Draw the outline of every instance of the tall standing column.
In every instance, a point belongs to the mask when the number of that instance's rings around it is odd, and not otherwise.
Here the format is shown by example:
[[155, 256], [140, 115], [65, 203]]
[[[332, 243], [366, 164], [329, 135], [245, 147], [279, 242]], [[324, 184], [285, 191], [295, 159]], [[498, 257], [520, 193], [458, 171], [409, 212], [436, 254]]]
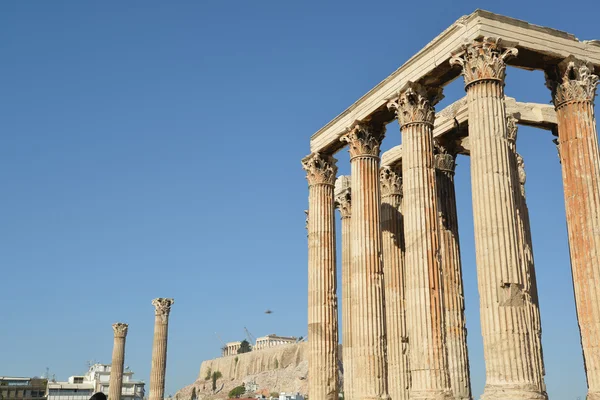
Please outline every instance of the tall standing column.
[[402, 202], [402, 186], [401, 173], [398, 169], [390, 167], [383, 167], [380, 172], [381, 194], [381, 213], [383, 264], [385, 289], [385, 301], [387, 340], [388, 388], [391, 399], [396, 400], [408, 400], [410, 381], [408, 342], [405, 313], [405, 297], [404, 232], [401, 208]]
[[528, 316], [531, 328], [530, 345], [533, 351], [534, 361], [532, 365], [534, 376], [540, 376], [539, 389], [545, 393], [546, 389], [543, 378], [545, 374], [541, 336], [541, 316], [540, 316], [538, 295], [531, 236], [529, 214], [525, 196], [525, 186], [526, 174], [522, 157], [517, 153], [516, 144], [518, 127], [516, 117], [507, 116], [507, 135], [509, 143], [511, 169], [520, 189], [514, 191], [517, 214], [519, 249], [523, 266], [522, 270], [524, 286], [524, 300], [529, 309]]
[[451, 59], [451, 65], [461, 64], [467, 95], [468, 107], [473, 205], [476, 258], [480, 299], [481, 326], [486, 364], [486, 383], [482, 399], [547, 399], [546, 393], [540, 390], [542, 375], [533, 367], [541, 357], [540, 350], [530, 347], [530, 337], [533, 333], [528, 319], [529, 307], [526, 300], [532, 295], [528, 291], [529, 284], [523, 281], [525, 275], [519, 249], [517, 214], [514, 192], [519, 189], [511, 167], [504, 98], [505, 61], [509, 56], [518, 54], [516, 49], [502, 50], [498, 40], [483, 38], [465, 47], [464, 53]]
[[152, 302], [155, 308], [155, 321], [152, 356], [152, 363], [150, 381], [150, 391], [149, 400], [164, 400], [165, 379], [167, 355], [168, 323], [168, 319], [171, 307], [174, 303], [174, 300], [170, 298], [155, 298]]
[[472, 399], [467, 344], [467, 337], [462, 270], [460, 251], [454, 175], [456, 154], [449, 154], [444, 147], [438, 147], [439, 151], [435, 156], [436, 179], [440, 236], [440, 247], [442, 279], [445, 324], [446, 344], [448, 355], [448, 366], [451, 390], [454, 398], [458, 400]]
[[334, 185], [337, 168], [333, 157], [316, 153], [308, 156], [302, 160], [303, 167], [306, 171], [309, 188], [308, 249], [308, 339], [309, 345], [308, 366], [309, 398], [316, 400], [338, 400], [338, 324], [336, 268], [335, 212], [334, 197]]
[[405, 229], [406, 297], [407, 319], [410, 355], [410, 374], [411, 378], [410, 399], [442, 399], [451, 398], [445, 338], [442, 291], [441, 282], [438, 213], [436, 183], [433, 154], [433, 125], [435, 117], [434, 106], [442, 96], [441, 89], [428, 87], [415, 83], [410, 83], [400, 94], [398, 98], [389, 102], [388, 107], [395, 110], [402, 133], [403, 156], [402, 161], [403, 191], [403, 208]]
[[594, 99], [599, 76], [593, 74], [593, 67], [570, 56], [558, 65], [557, 69], [548, 75], [557, 114], [560, 151], [572, 271], [578, 320], [588, 385], [588, 400], [600, 400], [600, 156], [594, 111]]
[[343, 361], [343, 388], [345, 400], [354, 400], [353, 391], [353, 375], [354, 371], [352, 365], [352, 335], [351, 312], [351, 282], [352, 277], [351, 240], [351, 178], [348, 176], [341, 176], [336, 180], [335, 191], [335, 204], [340, 213], [341, 219], [342, 243], [342, 329]]
[[122, 323], [116, 323], [112, 325], [114, 332], [114, 341], [111, 366], [109, 382], [109, 394], [108, 398], [111, 400], [120, 400], [121, 396], [124, 360], [125, 352], [125, 345], [128, 328], [128, 324]]
[[352, 209], [351, 227], [352, 243], [352, 323], [353, 368], [357, 372], [354, 377], [355, 390], [354, 394], [355, 400], [372, 399], [385, 399], [389, 398], [387, 385], [386, 344], [383, 271], [381, 259], [381, 235], [379, 166], [380, 145], [385, 133], [385, 127], [358, 123], [342, 136], [341, 140], [349, 145], [351, 167]]

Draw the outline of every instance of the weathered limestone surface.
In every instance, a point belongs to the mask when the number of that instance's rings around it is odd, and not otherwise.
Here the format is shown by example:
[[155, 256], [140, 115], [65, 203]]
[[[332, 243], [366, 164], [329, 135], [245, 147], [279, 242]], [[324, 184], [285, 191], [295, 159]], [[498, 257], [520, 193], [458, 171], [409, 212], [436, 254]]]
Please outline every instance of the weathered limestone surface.
[[385, 288], [385, 303], [387, 335], [388, 388], [391, 399], [398, 400], [408, 400], [410, 379], [408, 344], [406, 321], [405, 291], [404, 238], [403, 218], [401, 209], [402, 203], [402, 188], [401, 171], [390, 167], [383, 167], [380, 172], [381, 186], [381, 213], [383, 264]]
[[125, 348], [126, 337], [128, 330], [128, 325], [124, 323], [116, 323], [112, 325], [114, 333], [114, 341], [110, 374], [109, 383], [109, 392], [108, 399], [113, 400], [120, 400], [121, 396]]
[[503, 50], [497, 41], [484, 38], [467, 46], [462, 53], [452, 58], [451, 63], [461, 65], [466, 87], [469, 111], [473, 205], [476, 257], [480, 298], [480, 314], [486, 364], [486, 384], [482, 399], [546, 399], [548, 395], [540, 390], [542, 377], [533, 367], [536, 359], [541, 358], [528, 344], [532, 333], [528, 317], [529, 307], [526, 301], [528, 297], [519, 248], [517, 214], [514, 191], [519, 190], [510, 167], [510, 150], [508, 145], [504, 97], [505, 59], [517, 53], [516, 49]]
[[441, 97], [441, 89], [435, 89], [416, 84], [411, 84], [387, 105], [396, 111], [401, 130], [404, 153], [402, 162], [404, 230], [405, 234], [406, 294], [407, 321], [410, 353], [410, 374], [411, 382], [410, 399], [443, 399], [450, 398], [450, 387], [445, 339], [439, 255], [439, 233], [436, 184], [433, 155], [433, 126], [435, 115], [434, 105]]
[[459, 241], [454, 174], [456, 155], [449, 153], [445, 148], [438, 146], [438, 152], [435, 156], [436, 179], [440, 236], [440, 247], [446, 344], [448, 355], [448, 366], [451, 390], [455, 399], [466, 400], [472, 398], [470, 381], [468, 356], [463, 283]]
[[301, 162], [306, 171], [309, 189], [308, 246], [309, 261], [308, 326], [309, 356], [309, 398], [316, 400], [338, 400], [338, 394], [338, 322], [336, 268], [336, 252], [334, 186], [337, 169], [334, 158], [316, 153], [308, 156]]
[[600, 155], [594, 110], [594, 98], [599, 76], [593, 74], [593, 67], [581, 61], [570, 57], [558, 65], [557, 69], [549, 74], [549, 85], [552, 91], [558, 119], [559, 151], [562, 169], [564, 192], [572, 271], [578, 319], [588, 384], [588, 400], [600, 400]]
[[[519, 183], [519, 190], [514, 191], [517, 214], [519, 247], [521, 260], [523, 264], [522, 270], [523, 275], [525, 302], [529, 309], [528, 315], [531, 332], [529, 344], [533, 350], [534, 362], [532, 366], [534, 370], [534, 375], [543, 377], [545, 373], [541, 337], [541, 318], [539, 308], [536, 273], [535, 272], [529, 216], [525, 195], [525, 184], [526, 176], [522, 157], [517, 153], [516, 144], [518, 127], [516, 118], [509, 114], [507, 121], [507, 134], [510, 152], [510, 168], [514, 175], [513, 180]], [[540, 380], [539, 391], [546, 392], [544, 381]]]
[[155, 308], [155, 322], [153, 343], [151, 372], [150, 381], [150, 389], [149, 400], [164, 400], [165, 377], [166, 371], [167, 351], [168, 329], [168, 320], [171, 307], [174, 303], [174, 300], [169, 298], [157, 298], [152, 301], [152, 304]]
[[[295, 344], [283, 345], [251, 352], [206, 360], [201, 363], [198, 379], [204, 381], [209, 371], [218, 371], [222, 373], [224, 380], [234, 380], [238, 382], [245, 379], [245, 377], [279, 369], [295, 368], [308, 363], [309, 346], [308, 342], [302, 342]], [[300, 375], [297, 379], [306, 378], [306, 375]]]
[[353, 395], [355, 399], [388, 399], [386, 352], [383, 269], [381, 259], [381, 225], [380, 208], [381, 204], [379, 179], [380, 145], [385, 132], [384, 127], [362, 124], [357, 124], [340, 139], [349, 144], [351, 171], [352, 203], [351, 208], [352, 272], [352, 359], [353, 367], [357, 373], [353, 376], [354, 388]]
[[335, 200], [336, 206], [340, 213], [341, 219], [342, 243], [342, 329], [343, 361], [343, 383], [344, 399], [353, 400], [353, 375], [354, 371], [352, 367], [352, 335], [351, 312], [352, 259], [351, 258], [351, 177], [347, 176], [341, 176], [336, 180], [335, 193]]

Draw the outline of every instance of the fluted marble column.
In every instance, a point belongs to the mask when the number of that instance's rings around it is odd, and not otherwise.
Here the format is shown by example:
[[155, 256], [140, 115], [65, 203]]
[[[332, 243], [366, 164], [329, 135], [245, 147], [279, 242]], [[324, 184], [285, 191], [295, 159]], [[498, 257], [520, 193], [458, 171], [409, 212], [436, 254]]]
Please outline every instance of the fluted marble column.
[[578, 320], [579, 325], [588, 385], [588, 400], [600, 400], [600, 156], [594, 111], [594, 99], [599, 76], [593, 74], [593, 67], [570, 56], [558, 65], [555, 71], [549, 73], [548, 82], [553, 94], [553, 98], [557, 114], [560, 155], [562, 170], [571, 262]]
[[440, 264], [439, 260], [440, 254], [437, 196], [433, 152], [433, 125], [435, 117], [434, 105], [442, 98], [441, 89], [428, 87], [412, 82], [400, 93], [399, 97], [387, 103], [389, 108], [395, 110], [402, 133], [403, 156], [402, 161], [403, 190], [404, 194], [403, 205], [405, 241], [406, 287], [406, 308], [410, 355], [411, 399], [445, 399], [451, 396], [449, 382], [445, 337]]
[[358, 123], [342, 136], [341, 140], [349, 145], [351, 168], [352, 202], [351, 211], [352, 263], [352, 336], [353, 367], [356, 372], [354, 376], [354, 399], [388, 399], [386, 355], [386, 344], [383, 271], [381, 259], [381, 234], [379, 168], [380, 145], [385, 133], [385, 127]]
[[121, 399], [123, 371], [125, 352], [125, 345], [128, 328], [128, 324], [122, 323], [116, 323], [112, 325], [114, 333], [114, 341], [110, 374], [109, 383], [109, 394], [108, 399], [113, 400], [119, 400]]
[[385, 290], [385, 301], [387, 341], [388, 389], [392, 400], [408, 400], [410, 380], [408, 342], [405, 314], [405, 293], [404, 236], [403, 219], [401, 210], [402, 200], [402, 186], [401, 173], [397, 168], [387, 167], [381, 167], [380, 175], [381, 191], [381, 214], [383, 263]]
[[438, 146], [438, 151], [435, 157], [436, 178], [440, 237], [440, 250], [445, 324], [446, 344], [448, 356], [448, 366], [451, 390], [454, 398], [461, 400], [472, 399], [467, 346], [467, 338], [461, 258], [460, 251], [454, 175], [456, 155], [448, 152], [445, 148]]
[[174, 300], [170, 298], [157, 298], [152, 301], [152, 305], [155, 307], [155, 322], [153, 344], [151, 373], [150, 380], [150, 389], [149, 400], [164, 400], [165, 379], [167, 355], [168, 321], [171, 307], [174, 303]]
[[338, 400], [338, 326], [336, 264], [334, 185], [337, 168], [333, 157], [316, 153], [308, 156], [302, 160], [303, 167], [306, 171], [309, 188], [308, 251], [308, 336], [309, 347], [308, 366], [309, 398], [316, 400]]
[[464, 78], [468, 104], [472, 188], [476, 257], [480, 298], [480, 315], [486, 365], [486, 383], [482, 399], [546, 399], [548, 395], [540, 389], [543, 377], [534, 367], [537, 359], [541, 359], [540, 349], [531, 349], [529, 337], [533, 334], [529, 320], [529, 307], [527, 300], [532, 295], [528, 291], [529, 284], [524, 281], [524, 264], [521, 259], [518, 232], [517, 212], [514, 192], [519, 189], [511, 168], [504, 96], [505, 61], [509, 56], [518, 54], [516, 49], [503, 49], [498, 41], [484, 38], [465, 46], [463, 53], [452, 58], [451, 65], [461, 64]]
[[[507, 116], [507, 135], [509, 143], [511, 168], [515, 177], [515, 181], [519, 183], [519, 190], [514, 191], [517, 212], [518, 236], [520, 254], [523, 265], [522, 270], [523, 276], [525, 302], [529, 308], [528, 317], [531, 328], [530, 345], [533, 350], [534, 362], [532, 366], [535, 376], [544, 376], [545, 372], [543, 360], [543, 352], [541, 338], [541, 318], [539, 308], [539, 303], [531, 236], [529, 214], [525, 196], [525, 184], [526, 176], [522, 157], [517, 153], [516, 142], [518, 127], [516, 117]], [[540, 391], [546, 392], [545, 382], [542, 378], [539, 382]]]
[[341, 176], [336, 180], [335, 191], [335, 203], [341, 217], [342, 245], [342, 334], [343, 356], [343, 388], [345, 400], [353, 400], [353, 380], [352, 353], [351, 295], [352, 270], [351, 247], [351, 178], [348, 176]]

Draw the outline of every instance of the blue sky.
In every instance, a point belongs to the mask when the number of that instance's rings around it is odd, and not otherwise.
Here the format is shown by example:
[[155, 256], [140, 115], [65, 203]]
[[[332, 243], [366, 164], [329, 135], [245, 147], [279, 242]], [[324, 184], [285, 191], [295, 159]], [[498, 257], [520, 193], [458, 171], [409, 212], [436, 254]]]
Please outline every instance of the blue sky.
[[[357, 1], [176, 1], [85, 2], [81, 1], [10, 1], [0, 2], [0, 181], [3, 185], [0, 212], [0, 301], [5, 305], [0, 325], [0, 375], [41, 375], [47, 366], [61, 380], [84, 371], [88, 360], [110, 362], [113, 322], [130, 323], [125, 363], [148, 383], [153, 327], [153, 297], [175, 297], [170, 328], [166, 394], [172, 393], [195, 380], [202, 360], [219, 355], [220, 344], [215, 331], [226, 341], [243, 339], [245, 326], [254, 334], [306, 335], [307, 252], [303, 210], [307, 207], [307, 187], [299, 160], [309, 152], [309, 136], [361, 96], [461, 16], [480, 8], [573, 33], [581, 39], [600, 39], [597, 18], [600, 2], [586, 0], [565, 8], [564, 3], [508, 1], [421, 2]], [[517, 144], [527, 167], [527, 196], [530, 210], [541, 307], [548, 392], [554, 399], [584, 398], [586, 390], [570, 273], [560, 167], [550, 133], [521, 127]], [[480, 333], [471, 208], [469, 159], [459, 156], [456, 181], [466, 298], [469, 351], [474, 394], [481, 394], [485, 377]], [[521, 100], [548, 103], [550, 98], [542, 73], [509, 69], [506, 93]], [[465, 95], [459, 79], [448, 86], [440, 108]], [[384, 150], [401, 143], [397, 125], [390, 124]], [[341, 174], [350, 172], [346, 151], [337, 154]]]

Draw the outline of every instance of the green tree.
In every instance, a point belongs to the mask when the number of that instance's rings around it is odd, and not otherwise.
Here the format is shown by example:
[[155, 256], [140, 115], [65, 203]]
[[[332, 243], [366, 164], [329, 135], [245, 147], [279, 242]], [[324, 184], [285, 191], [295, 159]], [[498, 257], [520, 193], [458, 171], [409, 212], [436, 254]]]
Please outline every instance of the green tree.
[[211, 368], [208, 368], [206, 377], [205, 378], [206, 381], [210, 380], [212, 375]]
[[217, 380], [221, 378], [222, 377], [222, 373], [219, 371], [214, 371], [212, 374], [212, 388], [213, 392], [216, 391], [217, 386], [216, 384]]
[[274, 398], [279, 398], [279, 393], [277, 392], [272, 392], [271, 391], [270, 396]]
[[251, 347], [249, 342], [245, 339], [241, 342], [240, 347], [237, 352], [239, 354], [247, 353], [251, 351]]
[[191, 394], [191, 400], [197, 400], [197, 396], [196, 389], [194, 386]]
[[245, 387], [242, 385], [234, 388], [229, 392], [228, 397], [231, 398], [238, 398], [244, 394], [245, 392]]

